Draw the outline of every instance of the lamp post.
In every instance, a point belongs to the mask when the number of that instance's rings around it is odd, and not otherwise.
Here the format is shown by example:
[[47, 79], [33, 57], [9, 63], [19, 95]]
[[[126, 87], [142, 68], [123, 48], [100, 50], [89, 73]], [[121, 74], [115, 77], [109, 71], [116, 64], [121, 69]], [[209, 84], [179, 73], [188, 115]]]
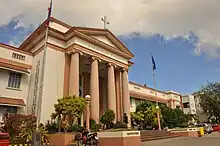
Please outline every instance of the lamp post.
[[86, 130], [89, 130], [90, 128], [90, 108], [89, 105], [90, 107], [90, 102], [91, 96], [90, 95], [86, 95], [85, 97], [86, 101]]
[[158, 126], [158, 130], [161, 130], [160, 118], [160, 114], [159, 111], [160, 113], [159, 109], [158, 102], [156, 106], [157, 112], [157, 116]]

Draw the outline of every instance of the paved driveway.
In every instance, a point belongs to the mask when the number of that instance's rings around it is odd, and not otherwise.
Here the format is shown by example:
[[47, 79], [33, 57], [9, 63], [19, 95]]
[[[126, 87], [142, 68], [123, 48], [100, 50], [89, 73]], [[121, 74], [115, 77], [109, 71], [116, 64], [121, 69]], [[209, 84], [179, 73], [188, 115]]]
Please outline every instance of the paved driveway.
[[220, 146], [220, 133], [214, 133], [210, 135], [205, 135], [204, 137], [194, 138], [183, 137], [175, 138], [160, 140], [151, 141], [147, 142], [143, 142], [142, 145], [143, 146]]

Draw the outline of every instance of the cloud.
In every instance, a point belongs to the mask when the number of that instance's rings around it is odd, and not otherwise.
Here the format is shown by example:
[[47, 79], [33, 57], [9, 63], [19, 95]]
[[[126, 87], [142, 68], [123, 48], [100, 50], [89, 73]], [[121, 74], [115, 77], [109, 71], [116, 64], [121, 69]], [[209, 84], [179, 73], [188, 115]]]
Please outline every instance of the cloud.
[[[127, 35], [133, 32], [140, 32], [148, 36], [150, 34], [161, 34], [167, 39], [180, 36], [189, 39], [188, 36], [192, 32], [198, 37], [199, 43], [196, 44], [195, 52], [198, 56], [203, 53], [207, 54], [211, 57], [220, 57], [220, 31], [219, 27], [220, 21], [220, 11], [219, 7], [220, 3], [219, 0], [145, 0], [113, 0], [109, 1], [97, 0], [54, 0], [53, 16], [66, 22], [73, 25], [96, 27], [103, 27], [101, 20], [102, 15], [107, 15], [111, 23], [108, 28], [118, 35]], [[19, 15], [20, 25], [27, 27], [32, 24], [32, 25], [36, 26], [46, 18], [49, 1], [41, 0], [1, 0], [0, 10], [0, 14], [5, 16], [0, 18], [0, 25], [8, 23], [12, 18]]]

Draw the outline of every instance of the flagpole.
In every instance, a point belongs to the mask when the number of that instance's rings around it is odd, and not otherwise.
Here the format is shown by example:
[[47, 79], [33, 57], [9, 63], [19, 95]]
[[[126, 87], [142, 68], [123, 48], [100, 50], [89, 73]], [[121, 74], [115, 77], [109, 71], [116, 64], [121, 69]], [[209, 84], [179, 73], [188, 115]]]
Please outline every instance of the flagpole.
[[43, 55], [42, 64], [41, 73], [40, 84], [41, 82], [40, 86], [40, 90], [39, 99], [37, 103], [38, 103], [37, 114], [37, 121], [36, 125], [37, 127], [36, 126], [37, 131], [40, 125], [41, 112], [42, 100], [43, 91], [44, 81], [43, 83], [44, 79], [44, 73], [45, 67], [46, 55], [46, 51], [48, 36], [49, 25], [46, 26], [45, 39], [44, 44]]
[[43, 94], [44, 78], [45, 63], [46, 61], [46, 49], [47, 51], [46, 46], [47, 48], [48, 35], [50, 20], [52, 5], [52, 0], [50, 1], [50, 5], [48, 9], [48, 15], [47, 19], [44, 24], [45, 26], [46, 24], [45, 37], [44, 44], [43, 53], [42, 66], [41, 71], [40, 86], [39, 96], [37, 104], [37, 113], [36, 130], [38, 130], [40, 125], [41, 115], [42, 99]]
[[[157, 90], [156, 81], [155, 68], [154, 69], [155, 62], [151, 62], [153, 63], [153, 68], [152, 69], [153, 75], [154, 89], [155, 94], [156, 98], [156, 102], [157, 116], [158, 130], [161, 130], [160, 115], [159, 107], [157, 97], [157, 92], [156, 88]], [[152, 54], [151, 57], [153, 57]]]

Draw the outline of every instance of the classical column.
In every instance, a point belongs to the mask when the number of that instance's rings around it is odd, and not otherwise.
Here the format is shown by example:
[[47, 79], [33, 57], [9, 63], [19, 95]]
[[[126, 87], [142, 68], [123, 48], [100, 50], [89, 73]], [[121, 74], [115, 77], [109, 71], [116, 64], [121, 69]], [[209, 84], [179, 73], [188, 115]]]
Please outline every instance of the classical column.
[[121, 91], [121, 72], [117, 70], [115, 73], [115, 78], [116, 92], [116, 111], [117, 109], [116, 120], [118, 121], [122, 121], [122, 117], [121, 119], [122, 113], [121, 109], [122, 105], [122, 102], [121, 97], [122, 99], [121, 93], [122, 89]]
[[[115, 66], [109, 63], [108, 66], [108, 83], [107, 83], [108, 85], [107, 90], [108, 94], [107, 99], [108, 97], [108, 109], [114, 110], [112, 111], [116, 114], [115, 115], [117, 114], [116, 107], [116, 97], [115, 82], [114, 67]], [[116, 122], [116, 117], [115, 120]]]
[[76, 95], [74, 96], [79, 96], [79, 53], [77, 52], [75, 52], [71, 54], [70, 74], [69, 87], [69, 95], [71, 96]]
[[98, 66], [98, 60], [96, 58], [92, 58], [91, 69], [90, 87], [91, 103], [91, 118], [96, 121], [97, 125], [99, 122], [99, 75], [98, 71], [99, 73]]
[[124, 69], [122, 73], [122, 80], [123, 84], [122, 82], [123, 86], [122, 84], [123, 100], [123, 109], [125, 110], [123, 110], [126, 114], [128, 118], [128, 127], [131, 127], [131, 123], [130, 112], [130, 99], [128, 85], [129, 84], [128, 77], [128, 71]]

